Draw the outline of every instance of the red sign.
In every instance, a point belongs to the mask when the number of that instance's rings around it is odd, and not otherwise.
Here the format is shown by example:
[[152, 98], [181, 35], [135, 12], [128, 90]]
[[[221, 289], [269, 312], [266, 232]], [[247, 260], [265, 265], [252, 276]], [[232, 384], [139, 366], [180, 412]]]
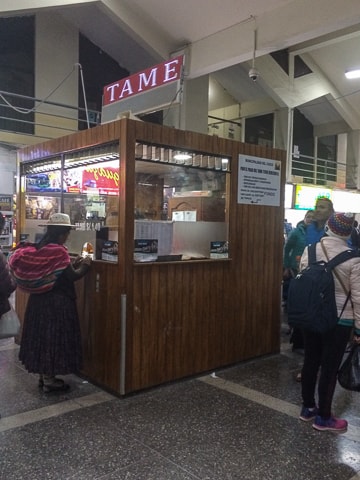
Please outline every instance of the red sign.
[[115, 168], [111, 167], [89, 167], [84, 170], [82, 176], [82, 191], [85, 192], [89, 190], [97, 189], [99, 194], [118, 194], [119, 190], [119, 170]]
[[183, 56], [179, 56], [135, 74], [120, 80], [104, 87], [103, 96], [103, 106], [105, 106], [132, 96], [170, 83], [175, 81], [180, 80], [183, 62]]

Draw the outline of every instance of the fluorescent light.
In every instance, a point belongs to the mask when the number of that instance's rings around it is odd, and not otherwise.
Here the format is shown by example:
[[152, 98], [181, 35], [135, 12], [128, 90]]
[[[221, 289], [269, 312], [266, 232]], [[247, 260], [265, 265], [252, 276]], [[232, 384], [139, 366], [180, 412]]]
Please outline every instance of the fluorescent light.
[[187, 160], [191, 158], [191, 155], [190, 155], [186, 153], [178, 153], [176, 154], [175, 154], [173, 158], [176, 160], [181, 160], [179, 161], [183, 160], [181, 161]]
[[355, 69], [351, 70], [345, 72], [345, 75], [347, 79], [353, 79], [360, 78], [360, 68]]
[[222, 158], [221, 160], [222, 166], [222, 170], [226, 170], [225, 171], [228, 169], [228, 165], [229, 161], [227, 158]]

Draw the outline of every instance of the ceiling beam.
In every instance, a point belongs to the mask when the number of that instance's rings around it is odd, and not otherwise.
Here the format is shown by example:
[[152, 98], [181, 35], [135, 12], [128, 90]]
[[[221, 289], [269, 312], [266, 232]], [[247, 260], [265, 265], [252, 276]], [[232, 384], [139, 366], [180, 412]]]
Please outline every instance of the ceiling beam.
[[28, 14], [33, 13], [39, 10], [51, 8], [55, 8], [67, 6], [76, 6], [82, 4], [96, 3], [100, 0], [31, 0], [29, 3], [29, 0], [17, 0], [15, 3], [14, 0], [1, 0], [0, 9], [0, 16], [15, 16], [21, 14]]
[[[360, 0], [344, 0], [340, 2], [330, 2], [326, 0], [299, 0], [281, 6], [256, 17], [257, 41], [256, 57], [262, 56], [281, 49], [287, 48], [302, 42], [310, 41], [320, 36], [327, 35], [335, 31], [352, 27], [356, 28], [360, 22]], [[191, 44], [191, 60], [190, 77], [201, 76], [251, 59], [253, 54], [253, 33], [256, 24], [250, 17], [248, 20], [233, 26], [223, 31], [215, 33]], [[311, 12], [311, 15], [304, 15], [304, 12]]]
[[314, 40], [308, 41], [289, 48], [289, 55], [293, 56], [300, 55], [307, 53], [320, 48], [329, 46], [334, 45], [340, 42], [349, 40], [360, 36], [360, 25], [356, 24], [341, 31], [332, 32], [332, 33], [319, 37]]

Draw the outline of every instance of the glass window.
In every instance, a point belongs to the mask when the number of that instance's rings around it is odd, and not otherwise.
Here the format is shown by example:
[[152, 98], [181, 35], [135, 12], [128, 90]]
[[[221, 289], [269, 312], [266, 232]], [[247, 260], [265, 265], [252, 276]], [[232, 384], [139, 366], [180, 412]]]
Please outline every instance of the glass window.
[[135, 221], [135, 234], [134, 257], [135, 261], [163, 261], [228, 257], [228, 224], [226, 212], [226, 202], [230, 165], [229, 158], [214, 156], [204, 153], [172, 150], [168, 148], [152, 145], [138, 144], [136, 148]]
[[248, 143], [270, 147], [274, 146], [273, 145], [274, 116], [273, 114], [268, 114], [264, 115], [260, 115], [255, 117], [249, 117], [245, 119], [245, 142]]
[[68, 214], [72, 223], [76, 228], [69, 237], [67, 244], [70, 254], [80, 254], [85, 243], [90, 242], [94, 249], [95, 258], [110, 261], [117, 261], [118, 223], [119, 167], [118, 145], [111, 144], [92, 149], [82, 150], [43, 160], [25, 163], [21, 165], [23, 201], [25, 216], [24, 228], [21, 234], [21, 239], [33, 242], [39, 240], [44, 233], [44, 227], [39, 226], [46, 222], [52, 213], [61, 211]]

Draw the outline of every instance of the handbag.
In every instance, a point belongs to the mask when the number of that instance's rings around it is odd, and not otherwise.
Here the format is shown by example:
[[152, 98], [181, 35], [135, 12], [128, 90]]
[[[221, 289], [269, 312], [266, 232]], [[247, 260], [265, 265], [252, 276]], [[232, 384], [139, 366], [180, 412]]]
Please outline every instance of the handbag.
[[341, 386], [345, 389], [353, 391], [360, 391], [360, 344], [354, 344], [351, 349], [348, 355], [342, 364], [338, 372], [338, 381]]
[[19, 334], [20, 328], [20, 321], [15, 311], [11, 306], [11, 309], [0, 317], [0, 339], [6, 338], [13, 337]]

